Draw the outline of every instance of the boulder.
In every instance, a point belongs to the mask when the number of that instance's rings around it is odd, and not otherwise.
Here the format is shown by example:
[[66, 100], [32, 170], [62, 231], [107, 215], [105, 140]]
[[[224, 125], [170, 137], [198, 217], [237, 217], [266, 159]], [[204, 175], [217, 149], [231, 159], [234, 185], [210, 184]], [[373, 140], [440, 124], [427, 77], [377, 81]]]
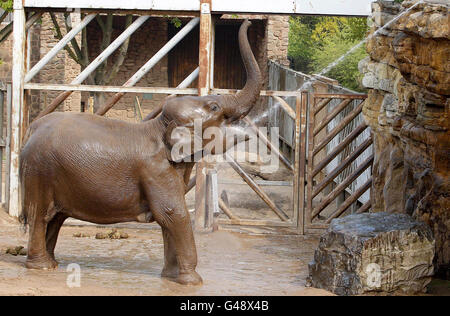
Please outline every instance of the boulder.
[[433, 274], [433, 260], [435, 252], [435, 245], [431, 229], [425, 223], [416, 221], [407, 214], [374, 213], [356, 214], [333, 220], [327, 232], [321, 237], [318, 249], [315, 251], [314, 260], [309, 265], [309, 273], [308, 282], [310, 286], [327, 290], [339, 295], [359, 295], [377, 292], [413, 294], [425, 292]]

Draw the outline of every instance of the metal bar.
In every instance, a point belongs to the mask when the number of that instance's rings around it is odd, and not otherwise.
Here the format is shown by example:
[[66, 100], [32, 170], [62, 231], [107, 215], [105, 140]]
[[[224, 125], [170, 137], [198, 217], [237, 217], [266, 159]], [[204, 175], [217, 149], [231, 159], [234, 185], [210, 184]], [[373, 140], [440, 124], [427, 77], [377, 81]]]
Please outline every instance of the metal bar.
[[329, 124], [331, 120], [333, 120], [336, 116], [340, 114], [340, 113], [347, 105], [353, 101], [353, 99], [345, 99], [338, 105], [332, 110], [332, 112], [327, 115], [319, 124], [315, 129], [314, 132], [314, 136], [315, 136], [325, 127]]
[[[186, 88], [190, 85], [191, 85], [194, 80], [198, 77], [199, 71], [199, 67], [197, 67], [193, 72], [180, 83], [177, 87], [177, 89]], [[151, 113], [144, 118], [143, 121], [146, 121], [154, 118], [160, 114], [164, 105], [166, 99], [170, 97], [176, 96], [176, 94], [171, 94], [164, 100], [158, 105], [158, 107], [154, 109]], [[192, 94], [195, 94], [199, 91], [195, 89], [192, 90], [196, 92]]]
[[329, 153], [327, 155], [321, 162], [314, 167], [313, 173], [313, 177], [314, 177], [327, 165], [343, 150], [354, 140], [367, 128], [367, 126], [364, 122], [361, 124], [348, 135], [344, 138], [344, 140]]
[[[278, 181], [260, 180], [254, 180], [255, 182], [256, 183], [261, 186], [293, 186], [293, 183], [289, 181]], [[221, 179], [218, 183], [225, 184], [245, 185], [246, 185], [246, 183], [242, 181], [238, 180], [230, 179]]]
[[275, 95], [271, 96], [276, 99], [280, 104], [284, 110], [291, 118], [295, 120], [296, 118], [296, 113], [290, 106], [287, 102], [280, 97]]
[[306, 156], [306, 143], [307, 121], [307, 112], [308, 100], [309, 94], [306, 92], [302, 92], [301, 97], [300, 132], [300, 150], [296, 154], [299, 158], [299, 172], [298, 176], [299, 190], [299, 200], [298, 205], [299, 211], [298, 226], [298, 230], [300, 234], [305, 234], [305, 189]]
[[[340, 132], [359, 114], [361, 113], [364, 102], [362, 102], [358, 107], [351, 111], [331, 132], [314, 148], [313, 153], [315, 155], [322, 149]], [[313, 131], [310, 132], [314, 133]]]
[[362, 164], [350, 175], [336, 187], [333, 191], [329, 193], [313, 211], [312, 214], [312, 218], [314, 218], [330, 203], [341, 193], [363, 172], [369, 167], [373, 161], [373, 155], [372, 155]]
[[246, 122], [252, 129], [255, 133], [271, 151], [273, 151], [280, 160], [289, 170], [294, 171], [293, 167], [288, 160], [284, 156], [267, 138], [258, 128], [248, 117], [244, 117], [244, 122]]
[[142, 93], [165, 94], [174, 94], [193, 95], [197, 94], [197, 89], [193, 88], [186, 88], [182, 89], [178, 88], [158, 87], [134, 87], [112, 86], [86, 85], [72, 85], [48, 84], [32, 83], [28, 83], [24, 85], [24, 89], [33, 90], [43, 90], [64, 91], [69, 90], [73, 91], [96, 92], [106, 92], [113, 93], [117, 92], [132, 93]]
[[[145, 64], [126, 82], [124, 83], [123, 87], [132, 87], [136, 85], [158, 62], [189, 33], [199, 22], [199, 18], [194, 18], [185, 26], [173, 37]], [[120, 92], [115, 95], [106, 103], [99, 108], [96, 112], [97, 115], [103, 115], [117, 103], [125, 94], [125, 92]]]
[[314, 94], [315, 99], [316, 98], [323, 98], [342, 99], [365, 99], [369, 96], [366, 94], [325, 94], [318, 93]]
[[332, 219], [333, 219], [339, 216], [353, 203], [366, 191], [369, 189], [372, 183], [372, 178], [369, 178], [364, 185], [363, 185], [355, 192], [348, 198], [345, 201], [339, 208], [339, 209], [334, 212], [327, 220], [326, 223], [330, 223]]
[[218, 221], [219, 224], [226, 225], [231, 225], [252, 226], [262, 226], [283, 227], [295, 227], [293, 226], [297, 225], [290, 221], [278, 222], [280, 221], [260, 220], [238, 219], [226, 219], [220, 218]]
[[263, 200], [277, 215], [281, 220], [286, 221], [290, 218], [280, 209], [276, 205], [270, 198], [253, 180], [249, 175], [248, 176], [239, 164], [238, 164], [232, 156], [227, 153], [225, 153], [226, 160], [232, 167], [244, 180]]
[[25, 11], [21, 1], [14, 0], [14, 24], [13, 31], [14, 41], [13, 45], [12, 96], [12, 102], [13, 104], [11, 116], [11, 138], [10, 142], [11, 150], [10, 179], [10, 188], [9, 213], [11, 216], [18, 217], [20, 212], [21, 204], [19, 188], [19, 159], [21, 134], [20, 136], [22, 117], [22, 110], [24, 102], [24, 91], [23, 87], [24, 83], [25, 63], [25, 51], [26, 33], [25, 28], [26, 20]]
[[317, 185], [312, 194], [313, 199], [316, 196], [332, 181], [352, 162], [368, 147], [372, 144], [372, 140], [369, 138], [357, 147], [354, 152], [342, 161], [331, 173], [326, 176], [324, 180]]
[[[92, 62], [70, 83], [73, 85], [79, 85], [94, 71], [118, 48], [141, 26], [149, 19], [149, 16], [142, 16], [137, 19], [118, 37]], [[72, 94], [73, 90], [67, 91], [61, 94], [46, 108], [38, 115], [37, 119], [43, 116], [52, 112], [66, 99]]]
[[90, 14], [85, 17], [81, 22], [81, 23], [77, 25], [58, 42], [39, 62], [26, 74], [25, 79], [25, 83], [29, 82], [51, 59], [55, 56], [84, 28], [96, 17], [96, 14]]

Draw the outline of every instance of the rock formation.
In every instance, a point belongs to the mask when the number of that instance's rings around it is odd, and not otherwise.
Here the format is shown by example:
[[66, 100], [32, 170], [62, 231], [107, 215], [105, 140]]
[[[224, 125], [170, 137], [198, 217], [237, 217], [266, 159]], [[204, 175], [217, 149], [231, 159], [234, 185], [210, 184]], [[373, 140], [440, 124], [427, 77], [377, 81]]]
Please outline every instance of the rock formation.
[[425, 222], [432, 228], [436, 241], [436, 255], [435, 262], [438, 274], [449, 277], [450, 265], [450, 182], [449, 178], [450, 152], [449, 110], [450, 80], [450, 40], [449, 1], [435, 0], [423, 2], [411, 9], [417, 1], [405, 1], [401, 3], [389, 1], [378, 1], [373, 4], [372, 33], [384, 25], [400, 12], [407, 10], [404, 16], [369, 39], [366, 46], [369, 56], [360, 63], [360, 71], [364, 74], [363, 83], [369, 90], [363, 113], [373, 132], [375, 158], [373, 167], [372, 212], [405, 213]]
[[431, 229], [425, 223], [416, 221], [406, 214], [392, 214], [379, 212], [375, 213], [355, 214], [333, 220], [328, 230], [321, 238], [319, 246], [314, 255], [314, 260], [309, 266], [309, 285], [327, 290], [339, 295], [350, 295], [371, 294], [375, 292], [414, 294], [424, 292], [433, 274], [433, 260], [435, 247]]

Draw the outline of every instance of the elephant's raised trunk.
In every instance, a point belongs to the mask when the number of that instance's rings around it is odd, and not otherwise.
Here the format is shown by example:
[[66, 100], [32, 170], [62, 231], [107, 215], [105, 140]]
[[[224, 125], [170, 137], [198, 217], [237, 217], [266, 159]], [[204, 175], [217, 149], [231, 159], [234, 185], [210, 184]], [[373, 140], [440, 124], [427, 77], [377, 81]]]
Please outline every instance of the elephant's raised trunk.
[[233, 96], [226, 96], [226, 100], [225, 104], [227, 105], [226, 113], [230, 121], [234, 121], [247, 115], [250, 111], [259, 96], [262, 84], [262, 78], [260, 70], [252, 51], [248, 39], [247, 31], [252, 22], [245, 20], [242, 24], [239, 31], [239, 43], [241, 55], [247, 74], [247, 80], [243, 89]]

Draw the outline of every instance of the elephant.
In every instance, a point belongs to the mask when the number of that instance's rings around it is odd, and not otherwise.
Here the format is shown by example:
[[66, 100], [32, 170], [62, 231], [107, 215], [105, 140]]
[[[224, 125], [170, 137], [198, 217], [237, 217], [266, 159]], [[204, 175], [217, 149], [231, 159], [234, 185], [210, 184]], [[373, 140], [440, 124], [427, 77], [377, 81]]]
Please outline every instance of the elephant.
[[186, 285], [197, 285], [202, 283], [202, 279], [196, 271], [197, 253], [189, 214], [185, 201], [185, 190], [194, 162], [174, 161], [171, 154], [171, 147], [180, 140], [179, 134], [173, 131], [177, 127], [184, 127], [191, 131], [195, 120], [201, 120], [203, 129], [211, 126], [222, 127], [247, 115], [259, 96], [262, 84], [261, 72], [249, 44], [247, 32], [251, 22], [245, 19], [239, 30], [239, 47], [247, 75], [245, 86], [235, 94], [227, 95], [187, 96], [167, 98], [159, 115], [144, 122], [134, 123], [111, 119], [89, 113], [57, 112], [49, 114], [32, 122], [29, 126], [21, 152], [19, 169], [22, 198], [21, 220], [29, 229], [28, 253], [25, 266], [30, 269], [55, 269], [58, 264], [55, 258], [54, 251], [60, 229], [64, 222], [69, 217], [98, 224], [111, 224], [125, 222], [156, 222], [161, 226], [164, 245], [164, 265], [161, 276]]

